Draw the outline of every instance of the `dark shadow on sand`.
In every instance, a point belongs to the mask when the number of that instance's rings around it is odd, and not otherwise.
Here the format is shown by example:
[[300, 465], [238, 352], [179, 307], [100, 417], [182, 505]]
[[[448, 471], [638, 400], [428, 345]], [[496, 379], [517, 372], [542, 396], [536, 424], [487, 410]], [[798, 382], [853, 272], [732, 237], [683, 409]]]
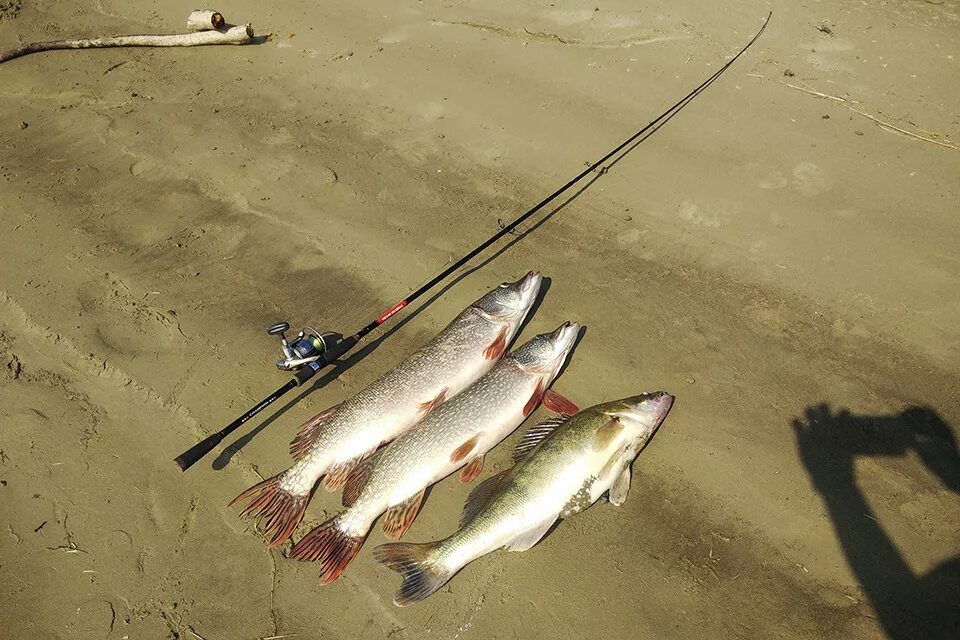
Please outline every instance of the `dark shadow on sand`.
[[858, 457], [902, 457], [913, 450], [946, 488], [960, 495], [960, 453], [951, 429], [934, 410], [924, 407], [911, 407], [899, 414], [878, 416], [856, 415], [844, 410], [833, 412], [826, 404], [807, 408], [804, 420], [793, 420], [793, 427], [801, 459], [827, 508], [846, 558], [877, 615], [877, 619], [891, 639], [955, 640], [960, 637], [960, 555], [947, 559], [923, 576], [915, 574], [872, 511], [864, 493], [857, 485], [854, 469]]

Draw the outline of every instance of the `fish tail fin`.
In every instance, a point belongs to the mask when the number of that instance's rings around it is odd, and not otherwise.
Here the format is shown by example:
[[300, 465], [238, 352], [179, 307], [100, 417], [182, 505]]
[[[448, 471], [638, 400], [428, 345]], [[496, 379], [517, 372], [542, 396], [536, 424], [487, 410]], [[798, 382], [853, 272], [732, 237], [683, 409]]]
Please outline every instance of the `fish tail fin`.
[[426, 598], [448, 582], [455, 573], [437, 561], [436, 552], [442, 542], [419, 543], [390, 543], [379, 546], [374, 551], [374, 559], [402, 575], [404, 581], [394, 597], [394, 604], [401, 607], [408, 606]]
[[257, 522], [257, 526], [268, 539], [268, 548], [277, 547], [290, 538], [302, 519], [310, 498], [310, 492], [298, 495], [282, 487], [283, 472], [249, 488], [231, 501], [230, 506], [243, 502], [249, 501], [240, 513], [240, 517], [252, 516]]
[[322, 565], [321, 580], [322, 584], [330, 584], [336, 580], [359, 551], [368, 534], [353, 536], [342, 529], [343, 518], [341, 513], [315, 528], [297, 542], [292, 549], [291, 556], [301, 561], [320, 561]]

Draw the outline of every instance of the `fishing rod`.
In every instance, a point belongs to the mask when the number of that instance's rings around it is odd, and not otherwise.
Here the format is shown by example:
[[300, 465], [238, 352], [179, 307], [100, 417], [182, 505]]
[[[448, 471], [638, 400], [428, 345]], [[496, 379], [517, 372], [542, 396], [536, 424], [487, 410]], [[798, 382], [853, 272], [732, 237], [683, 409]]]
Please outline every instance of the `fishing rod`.
[[358, 344], [363, 338], [490, 246], [506, 235], [584, 178], [599, 169], [609, 160], [622, 151], [629, 151], [632, 144], [642, 142], [641, 137], [662, 125], [711, 84], [751, 47], [764, 31], [772, 16], [770, 12], [759, 30], [743, 48], [712, 75], [668, 109], [555, 191], [428, 281], [350, 336], [343, 337], [333, 332], [322, 333], [308, 325], [290, 342], [285, 335], [290, 325], [285, 321], [267, 327], [267, 334], [279, 337], [284, 358], [277, 362], [277, 368], [295, 372], [290, 380], [221, 430], [200, 441], [174, 460], [184, 472], [219, 444], [231, 433], [261, 412], [289, 391], [304, 384], [322, 369], [332, 364]]

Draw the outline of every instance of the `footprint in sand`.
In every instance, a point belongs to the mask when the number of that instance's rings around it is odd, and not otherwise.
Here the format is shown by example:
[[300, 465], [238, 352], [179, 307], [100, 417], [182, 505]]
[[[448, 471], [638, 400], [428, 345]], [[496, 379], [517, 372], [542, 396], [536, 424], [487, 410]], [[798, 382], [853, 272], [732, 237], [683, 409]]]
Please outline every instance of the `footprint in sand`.
[[720, 215], [715, 213], [710, 213], [702, 211], [698, 205], [690, 200], [685, 200], [678, 206], [678, 215], [680, 219], [691, 223], [697, 225], [709, 228], [719, 228], [723, 221]]
[[86, 282], [78, 288], [77, 297], [84, 314], [95, 319], [96, 332], [102, 343], [110, 350], [127, 355], [136, 355], [155, 352], [171, 342], [179, 332], [179, 323], [175, 315], [166, 310], [153, 307], [140, 296], [135, 295], [120, 278], [108, 274], [101, 280]]
[[793, 176], [792, 184], [795, 189], [805, 196], [815, 196], [827, 190], [829, 186], [822, 170], [815, 164], [811, 162], [801, 162], [795, 166], [792, 172]]

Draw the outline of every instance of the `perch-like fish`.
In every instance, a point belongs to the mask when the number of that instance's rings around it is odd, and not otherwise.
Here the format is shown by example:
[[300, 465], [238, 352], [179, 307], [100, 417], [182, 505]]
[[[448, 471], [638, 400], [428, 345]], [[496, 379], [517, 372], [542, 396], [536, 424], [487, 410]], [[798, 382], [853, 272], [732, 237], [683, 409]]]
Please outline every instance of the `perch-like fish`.
[[568, 517], [586, 508], [607, 492], [611, 503], [618, 506], [625, 500], [630, 481], [630, 464], [664, 419], [673, 403], [673, 396], [661, 391], [593, 406], [572, 417], [560, 418], [533, 427], [525, 434], [516, 451], [517, 465], [481, 483], [471, 492], [462, 514], [459, 530], [447, 539], [424, 544], [390, 543], [375, 549], [375, 559], [403, 575], [403, 584], [393, 600], [396, 605], [405, 606], [424, 599], [442, 586], [466, 564], [497, 549], [524, 551], [537, 543], [558, 519]]
[[464, 389], [494, 366], [501, 358], [536, 299], [543, 280], [538, 273], [531, 272], [517, 282], [501, 284], [471, 305], [430, 342], [405, 361], [350, 399], [316, 416], [304, 424], [291, 444], [290, 451], [296, 462], [287, 470], [250, 488], [235, 498], [231, 504], [250, 500], [240, 515], [256, 517], [272, 548], [289, 538], [301, 520], [314, 487], [321, 476], [327, 490], [341, 490], [354, 467], [379, 447], [405, 432], [435, 408]]
[[390, 537], [399, 538], [409, 528], [420, 509], [426, 488], [461, 468], [460, 479], [468, 483], [478, 476], [482, 468], [485, 454], [520, 425], [542, 400], [549, 409], [564, 413], [576, 413], [576, 406], [548, 389], [572, 350], [580, 328], [577, 324], [566, 323], [551, 333], [538, 335], [509, 354], [492, 369], [460, 394], [434, 411], [411, 430], [358, 465], [347, 480], [342, 501], [348, 509], [311, 531], [294, 546], [292, 556], [301, 560], [322, 562], [322, 583], [335, 581], [359, 550], [377, 517], [384, 513], [383, 529]]

